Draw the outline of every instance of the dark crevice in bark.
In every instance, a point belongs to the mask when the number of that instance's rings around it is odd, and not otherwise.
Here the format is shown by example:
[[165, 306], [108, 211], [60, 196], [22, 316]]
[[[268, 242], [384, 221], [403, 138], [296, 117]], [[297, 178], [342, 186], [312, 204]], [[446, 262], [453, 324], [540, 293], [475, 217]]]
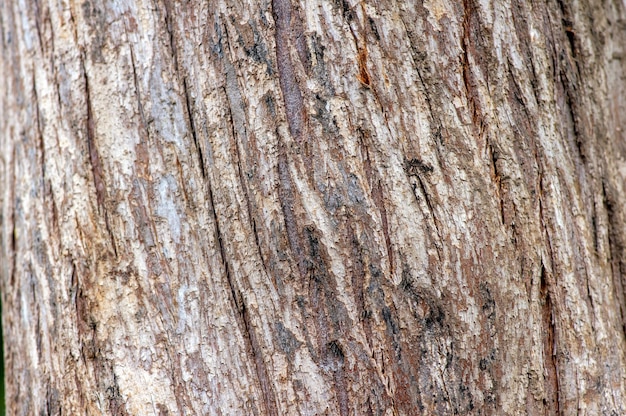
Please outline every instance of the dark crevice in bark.
[[589, 273], [585, 266], [585, 285], [587, 297], [589, 304], [591, 308], [591, 319], [590, 324], [593, 333], [597, 333], [596, 328], [596, 310], [594, 302], [589, 283], [593, 276]]
[[89, 154], [92, 166], [94, 180], [96, 183], [96, 191], [98, 204], [100, 207], [103, 203], [104, 195], [103, 196], [104, 188], [101, 176], [102, 176], [100, 163], [99, 162], [99, 155], [97, 154], [92, 142], [95, 128], [92, 113], [90, 91], [88, 77], [84, 66], [84, 62], [82, 62], [82, 72], [84, 80], [85, 96], [87, 115], [86, 121], [87, 123], [87, 135], [89, 150]]
[[218, 246], [220, 256], [231, 295], [236, 317], [239, 322], [243, 337], [254, 362], [257, 378], [263, 394], [263, 400], [266, 412], [270, 415], [278, 415], [275, 401], [275, 397], [269, 376], [263, 360], [263, 353], [258, 343], [254, 330], [251, 326], [249, 316], [242, 293], [238, 289], [231, 272], [230, 267], [222, 239], [222, 235], [218, 215], [216, 211], [212, 187], [209, 181], [207, 181], [207, 187], [211, 212], [215, 226], [215, 235]]
[[36, 318], [35, 327], [35, 338], [37, 354], [37, 358], [40, 362], [42, 359], [42, 341], [43, 337], [47, 335], [42, 333], [41, 324], [41, 304], [37, 303], [36, 294], [36, 287], [33, 283], [32, 291], [33, 289], [33, 299], [35, 306], [36, 304], [35, 311]]
[[[418, 185], [423, 196], [437, 234], [438, 239], [441, 243], [443, 239], [435, 212], [435, 205], [432, 201], [423, 179], [421, 175], [433, 173], [433, 168], [419, 160], [414, 158], [409, 160], [405, 158], [404, 165], [404, 170], [408, 177], [414, 177]], [[415, 184], [413, 186], [413, 194], [417, 197]], [[437, 252], [441, 261], [441, 254], [438, 247]]]
[[[364, 91], [370, 92], [372, 95], [380, 113], [386, 121], [384, 125], [388, 132], [390, 137], [395, 137], [389, 126], [388, 117], [388, 105], [386, 106], [381, 99], [372, 81], [372, 78], [367, 67], [368, 53], [366, 36], [363, 32], [361, 26], [357, 25], [359, 34], [354, 28], [352, 23], [357, 24], [352, 20], [349, 26], [357, 53], [356, 60], [358, 70], [356, 78], [360, 83]], [[361, 2], [362, 12], [365, 17], [366, 12]]]
[[610, 265], [615, 289], [615, 294], [619, 300], [620, 311], [622, 330], [622, 334], [626, 340], [626, 269], [624, 259], [624, 238], [623, 227], [620, 223], [620, 216], [619, 209], [616, 205], [611, 189], [608, 186], [604, 177], [602, 183], [603, 203], [605, 207], [608, 221], [608, 261]]
[[[294, 33], [294, 29], [302, 26], [292, 22], [294, 12], [290, 0], [272, 0], [272, 11], [275, 23], [275, 36], [277, 67], [280, 87], [282, 94], [289, 131], [297, 147], [302, 148], [307, 167], [312, 165], [309, 157], [307, 123], [303, 96], [295, 73], [295, 69], [290, 56], [292, 36], [303, 36], [303, 33]], [[278, 175], [278, 192], [288, 240], [291, 251], [294, 256], [301, 277], [305, 279], [307, 272], [306, 260], [298, 230], [296, 216], [294, 211], [295, 203], [295, 194], [292, 183], [287, 154], [288, 150], [279, 133], [279, 148], [277, 165]]]
[[10, 254], [11, 269], [9, 281], [9, 286], [15, 286], [16, 267], [17, 263], [16, 246], [16, 225], [13, 219], [11, 229], [11, 256]]
[[267, 272], [267, 268], [261, 251], [261, 247], [259, 241], [259, 236], [256, 227], [255, 216], [253, 215], [252, 202], [251, 202], [254, 197], [250, 191], [245, 180], [245, 177], [242, 171], [241, 160], [241, 154], [239, 147], [235, 129], [235, 124], [233, 117], [232, 107], [233, 103], [230, 102], [230, 98], [226, 92], [225, 93], [228, 98], [229, 105], [228, 109], [231, 122], [231, 133], [233, 138], [236, 157], [236, 164], [239, 181], [244, 191], [247, 210], [250, 228], [253, 232], [255, 239], [255, 245], [260, 259], [264, 269], [269, 277], [275, 277], [272, 273]]
[[[72, 318], [77, 330], [77, 336], [76, 343], [80, 352], [80, 357], [73, 357], [77, 361], [80, 359], [82, 366], [87, 366], [87, 361], [85, 355], [83, 344], [83, 322], [84, 310], [82, 309], [83, 305], [79, 303], [79, 296], [82, 297], [82, 289], [80, 285], [76, 260], [70, 256], [69, 260], [71, 265], [71, 269], [69, 293], [69, 300], [70, 312], [72, 304], [74, 308], [74, 312]], [[85, 400], [85, 393], [83, 389], [79, 389], [79, 401], [82, 408], [84, 408]], [[79, 371], [74, 371], [74, 374], [76, 386], [81, 386], [81, 382], [79, 380]]]
[[342, 346], [338, 341], [334, 340], [326, 344], [326, 354], [334, 363], [336, 367], [335, 371], [333, 373], [334, 389], [339, 407], [339, 414], [342, 416], [347, 416], [349, 413], [349, 402], [346, 381], [346, 377], [344, 369], [345, 361], [345, 355]]
[[592, 208], [591, 223], [591, 227], [593, 243], [594, 253], [598, 255], [599, 246], [599, 242], [600, 236], [598, 230], [598, 218], [597, 205], [595, 201], [593, 202]]
[[277, 280], [275, 273], [273, 273], [268, 269], [267, 264], [265, 257], [262, 252], [260, 240], [259, 235], [256, 224], [256, 218], [250, 214], [252, 229], [254, 235], [255, 241], [255, 245], [264, 270], [267, 276], [271, 278], [274, 281], [275, 287], [278, 287]]
[[544, 398], [544, 404], [548, 413], [555, 415], [560, 415], [559, 378], [557, 352], [557, 334], [555, 324], [554, 307], [552, 303], [551, 286], [544, 264], [541, 264], [540, 285], [540, 300], [542, 308], [542, 321], [544, 337], [544, 342], [543, 349], [546, 389], [546, 393], [547, 397]]
[[380, 179], [373, 179], [374, 181], [372, 188], [372, 196], [381, 216], [381, 226], [385, 241], [385, 246], [389, 261], [390, 269], [390, 276], [393, 276], [395, 271], [394, 254], [389, 229], [389, 224], [387, 210], [385, 206], [385, 201], [382, 187]]
[[258, 379], [263, 395], [263, 404], [266, 410], [266, 414], [271, 416], [279, 414], [276, 404], [274, 390], [263, 357], [263, 352], [258, 342], [254, 328], [252, 328], [248, 310], [243, 300], [243, 296], [239, 292], [239, 297], [241, 301], [240, 313], [244, 324], [245, 332], [255, 366]]
[[165, 29], [166, 29], [168, 36], [169, 44], [174, 63], [176, 70], [178, 70], [178, 60], [177, 51], [173, 29], [171, 8], [172, 9], [170, 0], [163, 0], [164, 8]]
[[88, 310], [89, 310], [88, 303], [79, 274], [77, 265], [74, 259], [72, 259], [71, 292], [72, 290], [74, 308], [76, 312], [76, 325], [81, 358], [84, 365], [87, 366], [89, 360], [93, 358], [95, 354], [94, 349], [95, 349], [93, 339], [89, 339], [90, 330]]
[[[430, 216], [437, 235], [438, 241], [435, 245], [437, 251], [438, 259], [442, 261], [441, 243], [443, 239], [438, 223], [438, 220], [435, 214], [434, 207], [435, 206], [432, 202], [423, 180], [419, 175], [415, 175], [415, 183], [411, 183], [413, 194], [419, 205], [418, 188], [417, 190], [419, 184], [419, 191], [423, 196]], [[430, 233], [430, 226], [429, 231]]]
[[[77, 322], [79, 318], [80, 318], [79, 313], [81, 312], [79, 302], [78, 304], [79, 292], [79, 283], [77, 271], [77, 267], [76, 262], [74, 258], [70, 258], [71, 269], [70, 280], [69, 295], [70, 299], [70, 303], [73, 303], [76, 314]], [[77, 328], [80, 336], [80, 328], [77, 323]], [[78, 343], [80, 344], [82, 341], [79, 335]]]
[[[562, 0], [557, 0], [558, 5], [561, 13], [562, 19], [561, 18], [562, 23], [567, 39], [569, 48], [571, 52], [572, 58], [577, 59], [578, 52], [576, 34], [574, 30], [573, 25], [572, 15], [569, 4], [566, 3]], [[578, 66], [578, 62], [576, 62], [577, 70], [579, 70]]]
[[[520, 117], [521, 114], [513, 118], [515, 120], [523, 120], [530, 122], [536, 118], [530, 111], [523, 92], [523, 88], [520, 86], [518, 78], [513, 71], [514, 71], [514, 65], [509, 58], [507, 61], [508, 83], [510, 87], [509, 92], [512, 92], [512, 99], [510, 100], [512, 109], [516, 111], [523, 112], [524, 118]], [[536, 91], [532, 91], [536, 94]], [[532, 80], [530, 82], [532, 85]]]
[[77, 30], [76, 19], [75, 19], [72, 11], [72, 7], [67, 7], [67, 12], [69, 16], [69, 22], [71, 26], [73, 37], [73, 44], [77, 45], [78, 35]]
[[496, 196], [499, 203], [500, 209], [500, 217], [502, 225], [507, 225], [505, 213], [505, 205], [503, 197], [503, 193], [502, 180], [500, 172], [498, 168], [497, 163], [499, 156], [498, 152], [494, 148], [492, 144], [487, 142], [488, 147], [488, 151], [490, 155], [490, 159], [493, 171], [493, 175], [496, 186]]
[[472, 45], [471, 34], [471, 16], [474, 11], [474, 5], [472, 0], [463, 0], [463, 6], [464, 10], [462, 28], [463, 29], [461, 42], [462, 48], [462, 75], [467, 98], [472, 118], [473, 125], [477, 127], [479, 119], [479, 111], [480, 105], [476, 101], [476, 95], [477, 93], [474, 88], [474, 82], [471, 70], [471, 66], [469, 56], [471, 52]]
[[[226, 84], [224, 90], [224, 94], [228, 104], [227, 108], [230, 121], [231, 133], [234, 145], [236, 160], [235, 160], [239, 181], [244, 192], [250, 228], [254, 234], [258, 255], [264, 269], [269, 277], [275, 278], [274, 274], [268, 272], [259, 242], [259, 236], [256, 227], [255, 217], [252, 204], [254, 196], [250, 190], [242, 168], [242, 152], [239, 147], [249, 143], [248, 134], [246, 127], [247, 122], [245, 115], [238, 113], [238, 117], [232, 109], [237, 108], [241, 109], [245, 108], [237, 82], [232, 65], [227, 57], [223, 62]], [[238, 140], [238, 131], [242, 135], [241, 140]], [[229, 32], [225, 29], [227, 40]]]
[[111, 360], [104, 357], [99, 350], [96, 359], [96, 364], [94, 365], [96, 381], [108, 402], [108, 410], [112, 415], [119, 416], [128, 416], [125, 404], [125, 400], [121, 394], [117, 377]]
[[[564, 28], [565, 36], [570, 52], [567, 52], [562, 43], [564, 37], [558, 32], [556, 39], [554, 31], [561, 27], [550, 19], [551, 37], [552, 55], [555, 83], [561, 84], [565, 102], [565, 109], [559, 108], [566, 115], [570, 118], [577, 152], [583, 164], [587, 162], [587, 156], [584, 146], [584, 140], [587, 133], [584, 117], [585, 112], [581, 112], [581, 99], [584, 104], [584, 92], [580, 91], [581, 84], [579, 81], [581, 76], [580, 67], [577, 57], [576, 40], [572, 27], [573, 23], [569, 5], [561, 0], [557, 0], [561, 17], [560, 21]], [[575, 71], [571, 66], [575, 65]], [[558, 90], [555, 95], [559, 96]]]
[[17, 227], [16, 220], [18, 208], [17, 204], [15, 188], [16, 186], [16, 169], [15, 162], [17, 159], [17, 151], [15, 146], [13, 146], [13, 156], [11, 160], [11, 174], [10, 191], [11, 195], [10, 199], [11, 203], [11, 225], [10, 229], [11, 231], [10, 240], [11, 250], [10, 254], [11, 268], [9, 283], [9, 287], [14, 287], [16, 282], [17, 251]]
[[129, 49], [131, 61], [131, 65], [133, 73], [133, 81], [135, 89], [135, 93], [137, 101], [137, 110], [139, 113], [141, 120], [141, 132], [146, 135], [144, 138], [146, 142], [149, 135], [147, 128], [147, 121], [146, 119], [142, 101], [141, 100], [141, 92], [139, 80], [136, 65], [134, 52], [133, 48], [129, 44]]
[[[34, 96], [36, 115], [36, 125], [38, 144], [41, 159], [40, 160], [41, 175], [42, 181], [42, 185], [45, 185], [46, 177], [46, 172], [45, 165], [46, 159], [44, 139], [42, 127], [42, 121], [41, 117], [39, 97], [38, 97], [35, 74], [33, 74], [33, 83], [32, 88]], [[44, 201], [46, 197], [46, 191], [43, 194]]]
[[45, 406], [46, 416], [62, 416], [63, 412], [61, 401], [59, 396], [59, 392], [56, 388], [52, 387], [51, 379], [46, 382], [46, 401]]
[[[525, 58], [525, 67], [530, 69], [529, 80], [536, 103], [540, 105], [536, 67], [534, 60], [534, 51], [531, 38], [531, 30], [528, 19], [524, 16], [528, 15], [528, 9], [523, 7], [527, 3], [520, 1], [514, 1], [512, 5], [512, 11], [511, 15], [517, 38], [517, 45], [520, 49], [522, 57]], [[515, 80], [517, 79], [512, 72], [513, 66], [509, 56], [508, 60], [510, 76]], [[529, 109], [525, 108], [526, 112]]]
[[552, 245], [548, 221], [547, 223], [543, 205], [544, 183], [544, 178], [540, 175], [540, 180], [539, 215], [541, 224], [541, 228], [544, 234], [544, 243], [550, 259], [550, 264], [551, 270], [547, 271], [543, 259], [541, 263], [539, 297], [543, 330], [543, 350], [544, 364], [543, 362], [546, 393], [546, 397], [544, 397], [544, 404], [546, 411], [550, 414], [560, 415], [560, 377], [558, 369], [558, 343], [556, 323], [558, 318], [555, 315], [555, 305], [553, 303], [553, 297], [557, 299], [559, 297], [554, 295], [554, 291], [557, 284], [554, 270], [556, 263], [555, 255]]
[[371, 192], [371, 196], [380, 214], [382, 229], [385, 241], [385, 246], [390, 268], [390, 275], [393, 276], [395, 268], [394, 265], [394, 256], [390, 238], [388, 221], [386, 207], [385, 209], [383, 190], [378, 175], [374, 176], [371, 159], [369, 153], [369, 148], [365, 141], [367, 137], [364, 131], [358, 129], [357, 133], [358, 133], [362, 147], [365, 152], [364, 165], [364, 172], [370, 186]]
[[[37, 35], [40, 51], [43, 56], [44, 54], [44, 44], [41, 32], [41, 12], [40, 7], [39, 0], [33, 0], [34, 8], [33, 14], [34, 14], [35, 27]], [[22, 12], [27, 12], [23, 10]]]
[[[429, 111], [429, 121], [431, 124], [431, 134], [433, 138], [438, 145], [442, 145], [442, 130], [443, 128], [441, 120], [439, 116], [433, 109], [433, 105], [432, 101], [431, 94], [427, 85], [428, 85], [424, 80], [420, 69], [414, 62], [414, 67], [424, 91], [424, 98], [427, 104]], [[441, 161], [440, 146], [436, 146], [437, 154], [439, 163]], [[415, 63], [415, 57], [414, 60]]]
[[[181, 178], [185, 178], [184, 168], [183, 167], [178, 157], [175, 157], [174, 163], [175, 163], [178, 173], [179, 177]], [[184, 198], [184, 199], [189, 205], [193, 200], [190, 196], [187, 189], [187, 186], [182, 186], [181, 188]]]
[[336, 283], [332, 278], [332, 271], [328, 270], [326, 266], [329, 262], [329, 255], [320, 239], [319, 231], [312, 226], [307, 226], [304, 231], [308, 252], [307, 270], [308, 290], [310, 305], [313, 311], [313, 324], [316, 330], [318, 355], [312, 354], [314, 361], [326, 374], [330, 374], [334, 385], [333, 392], [337, 401], [340, 416], [347, 415], [350, 407], [347, 392], [344, 348], [339, 340], [342, 336], [348, 324], [346, 313], [340, 307], [341, 303], [337, 298], [337, 290]]
[[429, 74], [432, 70], [433, 63], [429, 60], [428, 54], [424, 51], [420, 50], [419, 46], [421, 42], [422, 34], [416, 35], [414, 30], [411, 30], [412, 24], [406, 21], [407, 17], [403, 14], [400, 18], [410, 44], [411, 52], [411, 56], [413, 63], [412, 67], [414, 68], [420, 82], [421, 87], [423, 91], [423, 96], [428, 106], [431, 135], [436, 145], [435, 147], [438, 165], [444, 167], [445, 161], [441, 153], [441, 147], [444, 143], [442, 134], [443, 126], [440, 116], [435, 109], [442, 106], [440, 104], [441, 99], [438, 95], [437, 81], [433, 80], [430, 76], [426, 78], [423, 73]]
[[[170, 348], [166, 346], [165, 350], [170, 367], [169, 369], [170, 373], [170, 381], [175, 390], [175, 397], [178, 414], [185, 414], [186, 407], [184, 403], [188, 403], [191, 398], [183, 384], [182, 380], [184, 380], [179, 358], [178, 354], [172, 355]], [[166, 336], [168, 339], [168, 346], [172, 344], [168, 332], [166, 332]], [[160, 411], [159, 415], [165, 412]]]
[[[194, 117], [194, 113], [192, 109], [192, 99], [189, 88], [187, 75], [179, 75], [179, 78], [182, 79], [182, 88], [185, 100], [185, 108], [188, 118], [189, 127], [195, 148], [198, 155], [200, 171], [203, 179], [208, 183], [208, 178], [206, 170], [202, 146], [198, 139], [198, 131], [197, 133]], [[178, 53], [172, 19], [172, 6], [170, 0], [164, 0], [165, 22], [165, 26], [168, 36], [169, 45], [175, 68], [177, 74], [183, 74], [183, 69], [178, 57]]]
[[571, 120], [577, 152], [582, 162], [585, 163], [587, 159], [584, 147], [585, 134], [582, 130], [583, 127], [581, 122], [578, 101], [581, 99], [576, 95], [581, 95], [576, 93], [576, 85], [571, 80], [572, 74], [565, 69], [561, 70], [559, 81], [564, 89], [566, 109]]
[[359, 318], [364, 328], [366, 335], [366, 339], [371, 348], [371, 329], [369, 319], [369, 314], [366, 310], [364, 288], [366, 275], [363, 257], [363, 248], [360, 243], [355, 231], [351, 220], [348, 220], [346, 225], [347, 233], [347, 239], [351, 244], [352, 263], [350, 270], [353, 294], [357, 308]]
[[191, 102], [191, 98], [187, 82], [187, 78], [183, 76], [183, 91], [185, 95], [185, 99], [186, 109], [189, 120], [189, 126], [192, 136], [194, 142], [194, 146], [198, 154], [200, 171], [202, 176], [205, 181], [207, 180], [207, 175], [205, 169], [205, 163], [202, 149], [198, 140], [194, 119], [194, 115], [192, 111]]
[[82, 73], [84, 81], [85, 97], [87, 114], [86, 115], [86, 122], [87, 126], [86, 133], [89, 156], [96, 194], [96, 198], [99, 210], [104, 217], [105, 227], [111, 243], [116, 258], [118, 254], [114, 235], [110, 226], [109, 221], [108, 213], [105, 205], [106, 201], [106, 187], [104, 181], [104, 174], [98, 151], [95, 142], [95, 124], [90, 93], [89, 79], [84, 64], [84, 56], [81, 61], [82, 67]]

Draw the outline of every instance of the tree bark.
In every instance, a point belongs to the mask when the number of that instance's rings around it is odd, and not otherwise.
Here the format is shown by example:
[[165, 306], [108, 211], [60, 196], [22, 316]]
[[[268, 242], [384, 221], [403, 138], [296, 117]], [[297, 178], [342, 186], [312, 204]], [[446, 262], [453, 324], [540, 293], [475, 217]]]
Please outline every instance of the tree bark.
[[231, 415], [626, 414], [626, 133], [626, 4], [622, 1], [337, 0], [87, 1], [0, 1], [2, 96], [0, 134], [1, 277], [8, 414]]

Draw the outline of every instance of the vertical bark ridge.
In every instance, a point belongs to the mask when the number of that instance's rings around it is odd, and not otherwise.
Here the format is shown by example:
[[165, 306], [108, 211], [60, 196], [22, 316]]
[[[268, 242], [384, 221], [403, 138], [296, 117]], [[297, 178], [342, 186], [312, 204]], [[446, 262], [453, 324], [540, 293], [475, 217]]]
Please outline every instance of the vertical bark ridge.
[[283, 96], [283, 100], [285, 107], [285, 113], [291, 134], [298, 146], [303, 146], [306, 153], [306, 143], [309, 139], [306, 129], [305, 106], [304, 107], [303, 96], [296, 75], [294, 65], [291, 59], [290, 52], [294, 39], [303, 35], [294, 32], [293, 28], [298, 25], [294, 22], [299, 19], [294, 11], [290, 0], [272, 0], [272, 11], [276, 27], [275, 31], [276, 59], [280, 85]]

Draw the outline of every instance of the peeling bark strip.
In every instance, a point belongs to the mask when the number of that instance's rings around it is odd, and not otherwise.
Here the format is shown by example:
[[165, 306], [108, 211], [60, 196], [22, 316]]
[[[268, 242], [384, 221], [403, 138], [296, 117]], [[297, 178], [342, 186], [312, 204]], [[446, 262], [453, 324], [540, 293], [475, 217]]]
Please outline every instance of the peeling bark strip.
[[3, 310], [8, 414], [213, 415], [626, 415], [626, 92], [626, 7], [623, 2], [577, 1], [358, 1], [354, 0], [188, 1], [183, 7], [172, 0], [112, 2], [88, 0], [80, 4], [0, 2], [0, 284]]

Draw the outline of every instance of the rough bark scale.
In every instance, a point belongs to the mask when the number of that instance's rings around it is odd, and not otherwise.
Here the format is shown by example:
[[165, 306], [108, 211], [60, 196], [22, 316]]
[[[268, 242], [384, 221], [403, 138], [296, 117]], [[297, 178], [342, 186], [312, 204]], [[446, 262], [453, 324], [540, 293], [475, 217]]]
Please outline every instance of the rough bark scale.
[[341, 415], [490, 414], [625, 414], [626, 140], [626, 57], [626, 6], [622, 0], [482, 1], [292, 0], [130, 1], [0, 1], [2, 97], [0, 123], [1, 273], [9, 414], [337, 414]]

